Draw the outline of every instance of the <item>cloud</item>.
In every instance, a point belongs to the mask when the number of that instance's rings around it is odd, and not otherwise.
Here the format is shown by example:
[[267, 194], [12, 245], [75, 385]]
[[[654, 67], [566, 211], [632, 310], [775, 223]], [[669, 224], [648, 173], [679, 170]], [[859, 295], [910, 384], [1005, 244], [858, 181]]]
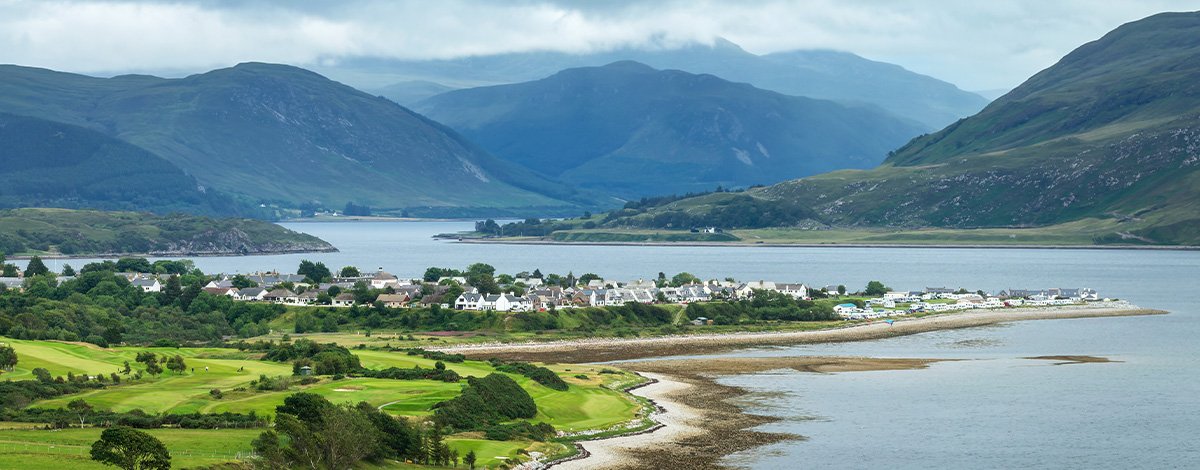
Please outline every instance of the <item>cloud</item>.
[[672, 47], [724, 37], [757, 54], [804, 48], [838, 49], [898, 65], [973, 89], [1012, 87], [1080, 45], [1120, 25], [1163, 10], [1182, 9], [1188, 2], [1165, 0], [1100, 3], [1085, 0], [964, 2], [949, 0], [884, 1], [880, 0], [781, 0], [607, 1], [563, 0], [495, 2], [480, 0], [404, 1], [367, 0], [336, 2], [305, 0], [282, 2], [254, 1], [38, 1], [0, 0], [0, 61], [83, 73], [177, 69], [197, 72], [251, 60], [305, 65], [362, 56], [414, 59], [441, 58], [535, 50], [582, 52], [627, 47]]

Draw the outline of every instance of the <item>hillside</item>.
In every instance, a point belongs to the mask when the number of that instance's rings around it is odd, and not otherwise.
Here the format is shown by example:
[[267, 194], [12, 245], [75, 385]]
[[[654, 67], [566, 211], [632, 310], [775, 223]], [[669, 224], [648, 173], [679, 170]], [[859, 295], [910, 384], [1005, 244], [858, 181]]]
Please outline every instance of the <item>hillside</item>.
[[338, 209], [348, 202], [384, 209], [409, 209], [417, 213], [468, 208], [564, 208], [591, 199], [572, 188], [492, 157], [454, 132], [385, 99], [374, 97], [302, 69], [278, 65], [250, 63], [179, 79], [127, 76], [104, 79], [15, 66], [0, 66], [0, 110], [85, 126], [141, 147], [168, 160], [196, 178], [200, 185], [265, 201], [279, 202], [296, 207], [305, 203]]
[[675, 48], [626, 49], [580, 54], [533, 52], [477, 56], [448, 60], [407, 61], [378, 59], [353, 60], [318, 69], [326, 75], [408, 105], [434, 95], [436, 89], [429, 84], [455, 88], [466, 88], [523, 82], [539, 79], [569, 68], [600, 66], [620, 61], [637, 61], [658, 69], [675, 69], [697, 74], [711, 74], [731, 81], [748, 83], [757, 87], [785, 94], [877, 106], [890, 112], [922, 123], [926, 131], [940, 128], [958, 119], [975, 113], [988, 103], [979, 95], [961, 90], [949, 83], [909, 71], [897, 65], [868, 60], [850, 53], [824, 50], [797, 50], [759, 56], [748, 52], [732, 42], [718, 38], [711, 44], [696, 44]]
[[919, 137], [892, 154], [879, 168], [864, 171], [846, 170], [795, 180], [747, 192], [752, 197], [815, 208], [828, 224], [845, 227], [954, 228], [1064, 226], [1063, 230], [1086, 230], [1096, 244], [1200, 244], [1200, 88], [1200, 13], [1166, 13], [1121, 26], [1098, 40], [1084, 45], [973, 116], [960, 121], [935, 134]]
[[496, 156], [579, 185], [624, 198], [675, 192], [703, 191], [717, 187], [748, 187], [845, 168], [872, 168], [890, 151], [921, 131], [920, 124], [900, 120], [877, 109], [851, 108], [829, 101], [787, 96], [714, 77], [673, 70], [660, 71], [636, 62], [618, 62], [606, 66], [569, 69], [535, 82], [451, 91], [420, 103], [415, 109], [454, 128]]
[[177, 211], [205, 215], [271, 217], [265, 211], [213, 191], [203, 191], [194, 178], [160, 157], [128, 143], [87, 128], [24, 116], [0, 113], [0, 208], [37, 207], [93, 208], [103, 210], [150, 211], [162, 214]]
[[215, 218], [177, 213], [161, 216], [143, 212], [110, 212], [83, 210], [25, 208], [21, 209], [0, 210], [0, 251], [12, 255], [53, 253], [67, 255], [127, 254], [167, 256], [236, 255], [317, 252], [333, 252], [338, 250], [319, 238], [287, 229], [275, 224], [255, 219]]

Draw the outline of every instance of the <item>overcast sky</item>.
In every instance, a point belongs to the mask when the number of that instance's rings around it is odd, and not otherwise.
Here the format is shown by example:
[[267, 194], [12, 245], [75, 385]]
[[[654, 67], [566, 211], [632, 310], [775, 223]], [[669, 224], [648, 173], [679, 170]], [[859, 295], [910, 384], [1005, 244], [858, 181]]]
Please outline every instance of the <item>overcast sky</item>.
[[1097, 38], [1121, 24], [1164, 11], [1200, 10], [1200, 1], [1146, 0], [992, 0], [985, 2], [953, 0], [720, 0], [642, 1], [628, 0], [484, 1], [480, 0], [242, 1], [225, 0], [181, 1], [0, 0], [0, 62], [91, 74], [172, 70], [195, 73], [250, 60], [304, 65], [356, 56], [379, 56], [401, 58], [439, 58], [540, 49], [583, 51], [621, 47], [665, 47], [723, 37], [756, 54], [803, 48], [825, 48], [852, 52], [870, 59], [893, 63], [955, 84], [966, 90], [1010, 89], [1080, 45]]

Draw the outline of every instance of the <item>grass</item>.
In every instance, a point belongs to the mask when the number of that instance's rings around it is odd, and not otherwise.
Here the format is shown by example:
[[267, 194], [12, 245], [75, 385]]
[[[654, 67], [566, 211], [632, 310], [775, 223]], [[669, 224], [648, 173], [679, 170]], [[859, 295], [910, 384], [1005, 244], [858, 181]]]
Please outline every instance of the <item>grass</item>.
[[[225, 348], [100, 348], [90, 344], [2, 339], [0, 341], [15, 348], [19, 357], [18, 367], [2, 378], [18, 380], [33, 379], [31, 369], [44, 366], [53, 376], [65, 376], [67, 372], [92, 374], [116, 372], [127, 359], [137, 370], [143, 367], [132, 360], [139, 351], [148, 350], [160, 355], [181, 355], [190, 369], [181, 375], [165, 374], [134, 381], [122, 375], [123, 383], [98, 390], [36, 402], [32, 406], [48, 408], [64, 407], [72, 400], [83, 399], [98, 409], [125, 411], [140, 409], [149, 413], [248, 412], [271, 415], [286, 396], [301, 390], [321, 395], [335, 403], [365, 401], [394, 415], [421, 418], [428, 416], [430, 405], [457, 396], [465, 383], [449, 383], [434, 381], [351, 378], [335, 381], [327, 378], [308, 386], [294, 385], [286, 391], [258, 392], [248, 385], [261, 376], [291, 376], [291, 365], [248, 359], [223, 359], [219, 357], [243, 357]], [[632, 419], [640, 405], [629, 396], [603, 386], [631, 378], [628, 373], [602, 375], [588, 366], [555, 364], [547, 366], [571, 385], [567, 392], [553, 391], [525, 377], [507, 373], [533, 397], [540, 411], [531, 422], [545, 421], [560, 429], [583, 429], [604, 427]], [[87, 450], [82, 448], [97, 439], [101, 429], [91, 428], [51, 431], [32, 429], [26, 423], [5, 423], [0, 426], [0, 468], [101, 468], [85, 458]], [[207, 430], [151, 429], [172, 450], [192, 452], [191, 456], [180, 454], [175, 467], [210, 465], [230, 459], [232, 453], [250, 448], [249, 442], [262, 430]], [[535, 443], [520, 441], [497, 442], [484, 440], [474, 432], [449, 437], [448, 442], [462, 454], [474, 449], [481, 458], [518, 457], [517, 451], [536, 447]], [[433, 368], [436, 361], [394, 352], [355, 349], [365, 367]], [[463, 376], [483, 376], [496, 371], [486, 362], [468, 361], [445, 365]], [[35, 445], [35, 451], [3, 449], [4, 442]], [[213, 399], [208, 391], [219, 387], [224, 393], [223, 399]], [[405, 463], [384, 464], [386, 468], [407, 468]], [[197, 457], [201, 453], [209, 453], [211, 457]], [[574, 377], [583, 373], [588, 379]], [[247, 391], [233, 390], [245, 386]], [[356, 340], [362, 337], [344, 336]]]
[[[43, 469], [93, 469], [109, 468], [91, 460], [88, 453], [92, 443], [98, 440], [103, 428], [76, 429], [58, 430], [0, 430], [0, 468]], [[251, 451], [250, 443], [262, 430], [240, 430], [234, 429], [212, 430], [164, 429], [145, 430], [163, 442], [172, 455], [172, 467], [182, 468], [213, 465], [233, 460], [241, 452]]]

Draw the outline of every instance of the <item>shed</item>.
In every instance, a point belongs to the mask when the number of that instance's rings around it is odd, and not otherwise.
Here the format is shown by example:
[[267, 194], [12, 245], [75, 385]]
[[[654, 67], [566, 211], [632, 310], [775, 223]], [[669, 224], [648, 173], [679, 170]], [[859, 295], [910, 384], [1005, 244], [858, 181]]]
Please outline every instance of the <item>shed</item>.
[[307, 366], [302, 366], [300, 369], [300, 375], [304, 376], [308, 376], [312, 375], [312, 369], [311, 367], [306, 365]]

